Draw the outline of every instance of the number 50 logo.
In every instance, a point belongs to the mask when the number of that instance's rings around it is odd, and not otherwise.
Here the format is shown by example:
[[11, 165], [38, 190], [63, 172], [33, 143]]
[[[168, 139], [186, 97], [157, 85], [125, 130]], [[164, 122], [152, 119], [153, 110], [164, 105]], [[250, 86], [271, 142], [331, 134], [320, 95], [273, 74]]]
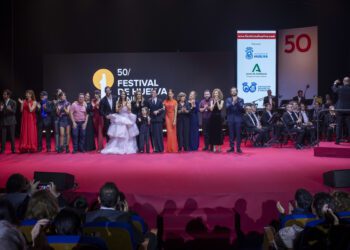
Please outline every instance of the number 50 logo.
[[301, 34], [296, 36], [294, 35], [286, 35], [285, 38], [285, 44], [286, 47], [283, 52], [290, 53], [294, 52], [295, 49], [300, 52], [307, 52], [311, 47], [311, 39], [309, 35], [307, 34]]

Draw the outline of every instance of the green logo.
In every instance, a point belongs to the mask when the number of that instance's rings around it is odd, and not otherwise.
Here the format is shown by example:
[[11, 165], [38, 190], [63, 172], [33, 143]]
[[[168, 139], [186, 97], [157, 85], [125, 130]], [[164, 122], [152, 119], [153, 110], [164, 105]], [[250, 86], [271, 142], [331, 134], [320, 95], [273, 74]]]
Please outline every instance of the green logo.
[[257, 73], [261, 73], [261, 70], [259, 65], [257, 64], [255, 64], [254, 69], [253, 67], [252, 73], [259, 72]]

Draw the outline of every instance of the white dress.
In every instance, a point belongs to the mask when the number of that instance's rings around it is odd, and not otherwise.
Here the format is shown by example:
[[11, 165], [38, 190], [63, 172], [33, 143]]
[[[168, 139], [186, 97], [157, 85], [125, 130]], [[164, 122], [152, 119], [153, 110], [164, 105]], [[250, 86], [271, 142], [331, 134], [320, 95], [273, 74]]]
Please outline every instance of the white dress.
[[110, 119], [110, 125], [107, 133], [110, 138], [105, 148], [100, 152], [103, 154], [130, 154], [137, 153], [138, 149], [137, 146], [136, 137], [139, 133], [138, 126], [137, 128], [136, 121], [137, 117], [133, 114], [128, 112], [127, 108], [128, 107], [124, 106], [119, 113], [108, 115], [107, 118]]

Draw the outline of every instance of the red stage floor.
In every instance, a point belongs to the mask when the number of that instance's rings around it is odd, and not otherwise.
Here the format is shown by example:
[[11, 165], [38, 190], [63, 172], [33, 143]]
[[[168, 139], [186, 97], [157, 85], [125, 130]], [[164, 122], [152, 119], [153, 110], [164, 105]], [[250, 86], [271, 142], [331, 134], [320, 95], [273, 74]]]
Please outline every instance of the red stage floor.
[[136, 211], [146, 218], [150, 226], [155, 226], [156, 215], [163, 212], [165, 229], [176, 230], [184, 228], [189, 219], [199, 216], [203, 217], [210, 227], [220, 224], [233, 229], [234, 219], [233, 207], [241, 216], [242, 231], [260, 230], [274, 218], [278, 218], [275, 208], [275, 203], [278, 199], [285, 205], [292, 199], [296, 189], [302, 187], [314, 192], [321, 191], [330, 191], [322, 182], [322, 173], [330, 170], [350, 168], [350, 159], [315, 157], [313, 149], [306, 149], [299, 151], [289, 146], [282, 148], [261, 148], [243, 147], [244, 154], [198, 152], [162, 154], [104, 155], [95, 152], [75, 155], [69, 154], [44, 153], [28, 154], [10, 154], [0, 155], [0, 187], [4, 187], [7, 177], [13, 173], [18, 172], [32, 179], [34, 171], [68, 172], [74, 175], [79, 186], [77, 192], [86, 193], [90, 198], [95, 196], [100, 186], [107, 181], [114, 181], [121, 190], [125, 192], [130, 203]]

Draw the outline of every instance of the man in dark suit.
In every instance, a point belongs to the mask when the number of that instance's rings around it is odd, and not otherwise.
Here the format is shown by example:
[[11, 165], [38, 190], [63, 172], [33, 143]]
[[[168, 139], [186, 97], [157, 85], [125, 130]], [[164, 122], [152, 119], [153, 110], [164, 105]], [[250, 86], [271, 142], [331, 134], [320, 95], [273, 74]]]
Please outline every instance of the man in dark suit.
[[10, 132], [11, 148], [12, 153], [15, 153], [15, 138], [16, 116], [16, 102], [10, 98], [11, 96], [11, 91], [7, 89], [8, 90], [4, 90], [3, 95], [3, 102], [0, 103], [0, 122], [2, 138], [1, 144], [1, 148], [0, 153], [4, 153], [5, 150], [6, 138], [8, 130]]
[[254, 145], [255, 147], [259, 147], [264, 146], [266, 138], [267, 138], [267, 129], [261, 126], [261, 123], [256, 115], [253, 113], [251, 105], [247, 105], [245, 108], [245, 112], [246, 112], [243, 118], [244, 124], [247, 130], [248, 131], [254, 133], [255, 138], [254, 139]]
[[144, 240], [144, 236], [142, 232], [137, 229], [132, 222], [132, 218], [130, 213], [125, 211], [121, 211], [117, 209], [119, 204], [120, 198], [120, 193], [118, 189], [115, 184], [111, 182], [107, 182], [101, 187], [98, 198], [98, 202], [100, 203], [100, 209], [92, 211], [86, 213], [86, 223], [101, 221], [122, 222], [130, 224], [133, 230], [134, 242], [137, 245], [141, 244]]
[[100, 104], [100, 113], [104, 118], [104, 133], [106, 134], [107, 142], [109, 139], [109, 137], [107, 133], [110, 123], [110, 121], [111, 120], [107, 119], [107, 116], [116, 112], [116, 104], [117, 98], [112, 95], [112, 91], [110, 87], [106, 86], [108, 87], [105, 87], [105, 91], [106, 95], [101, 99]]
[[226, 111], [227, 119], [227, 123], [229, 131], [230, 145], [230, 149], [226, 151], [229, 152], [234, 152], [234, 142], [236, 139], [236, 144], [237, 150], [236, 150], [238, 153], [242, 153], [241, 147], [241, 131], [242, 119], [244, 108], [243, 109], [244, 104], [244, 100], [243, 99], [238, 97], [238, 92], [237, 88], [233, 87], [230, 91], [231, 97], [228, 97], [225, 102]]
[[149, 104], [151, 123], [151, 134], [153, 151], [156, 152], [162, 152], [164, 151], [163, 138], [163, 117], [164, 111], [163, 104], [161, 99], [157, 97], [157, 90], [153, 88], [152, 92], [152, 96], [149, 100]]
[[265, 107], [268, 102], [272, 107], [272, 109], [276, 109], [278, 107], [278, 103], [277, 98], [276, 96], [272, 96], [272, 91], [270, 90], [267, 91], [267, 96], [265, 96], [263, 100], [263, 104]]
[[[277, 115], [273, 113], [272, 112], [272, 106], [270, 103], [266, 103], [265, 106], [265, 110], [262, 114], [261, 119], [261, 123], [262, 127], [266, 128], [268, 137], [269, 137], [270, 133], [273, 135], [273, 140], [276, 141], [279, 139], [283, 128], [283, 126], [280, 121], [278, 121], [276, 122], [274, 115]], [[272, 140], [271, 140], [267, 143], [272, 143]]]
[[[340, 82], [339, 80], [336, 80], [332, 88], [333, 92], [338, 95], [338, 99], [336, 105], [336, 109], [350, 109], [350, 78], [346, 76], [343, 80], [343, 86], [339, 86]], [[336, 144], [340, 144], [341, 134], [341, 130], [343, 125], [344, 119], [346, 124], [348, 132], [348, 136], [350, 137], [350, 111], [339, 111], [341, 112], [337, 112], [337, 116], [336, 121], [337, 119], [336, 134]]]
[[42, 150], [42, 138], [43, 130], [45, 129], [46, 142], [46, 146], [47, 152], [51, 152], [51, 141], [52, 119], [52, 113], [54, 109], [53, 104], [53, 103], [48, 100], [48, 94], [45, 90], [40, 93], [40, 102], [37, 106], [37, 118], [38, 140], [38, 151], [41, 152]]
[[293, 111], [292, 104], [287, 104], [286, 108], [286, 112], [283, 114], [282, 118], [286, 128], [289, 132], [293, 132], [297, 133], [297, 138], [296, 143], [295, 145], [296, 149], [302, 149], [303, 147], [304, 133], [305, 135], [304, 129], [302, 129], [300, 125], [301, 125], [302, 121], [296, 115]]
[[293, 98], [292, 100], [296, 102], [300, 105], [301, 103], [305, 103], [305, 98], [302, 90], [298, 90], [297, 95], [298, 96], [293, 97]]

